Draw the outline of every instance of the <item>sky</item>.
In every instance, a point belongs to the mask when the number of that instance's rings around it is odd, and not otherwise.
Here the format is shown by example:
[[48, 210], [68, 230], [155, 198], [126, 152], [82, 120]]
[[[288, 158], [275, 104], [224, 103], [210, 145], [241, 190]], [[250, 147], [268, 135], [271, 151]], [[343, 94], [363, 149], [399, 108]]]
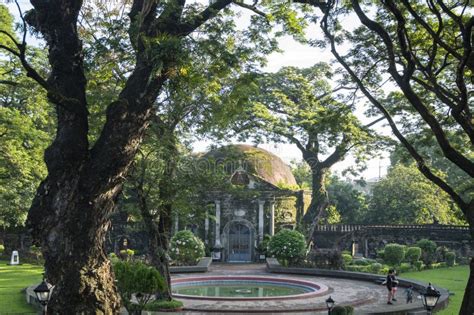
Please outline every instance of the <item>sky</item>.
[[[280, 53], [276, 52], [269, 55], [267, 65], [261, 70], [267, 72], [275, 72], [284, 66], [291, 66], [303, 68], [309, 67], [318, 62], [326, 62], [330, 63], [333, 59], [332, 55], [328, 49], [323, 49], [312, 47], [297, 42], [287, 35], [279, 40], [279, 46], [283, 52]], [[275, 154], [281, 158], [288, 164], [293, 160], [302, 161], [302, 155], [295, 145], [290, 144], [262, 143], [258, 146]], [[371, 179], [386, 175], [387, 168], [390, 164], [387, 152], [382, 157], [378, 157], [368, 161], [366, 170], [359, 175], [366, 179]], [[349, 156], [344, 160], [335, 165], [331, 170], [335, 173], [341, 174], [343, 170], [354, 164], [354, 159]], [[208, 141], [195, 141], [192, 148], [197, 152], [203, 152], [214, 142]], [[347, 29], [353, 29], [358, 23], [357, 19], [353, 17], [349, 17], [346, 21], [343, 27]], [[317, 37], [321, 38], [321, 31], [316, 27], [313, 26], [308, 29], [307, 35], [313, 38]], [[19, 16], [15, 4], [4, 0], [0, 0], [0, 4], [5, 2], [18, 21]], [[242, 13], [242, 17], [237, 22], [238, 27], [245, 27], [248, 23], [248, 13]], [[20, 5], [23, 12], [31, 8], [29, 1], [25, 0], [19, 0]], [[380, 123], [376, 128], [377, 131], [387, 135], [390, 131]], [[359, 118], [363, 121], [367, 119], [359, 113]], [[36, 40], [30, 38], [29, 42], [35, 42]], [[233, 139], [228, 143], [236, 143]], [[247, 143], [252, 144], [249, 140]], [[344, 46], [340, 48], [344, 50]]]

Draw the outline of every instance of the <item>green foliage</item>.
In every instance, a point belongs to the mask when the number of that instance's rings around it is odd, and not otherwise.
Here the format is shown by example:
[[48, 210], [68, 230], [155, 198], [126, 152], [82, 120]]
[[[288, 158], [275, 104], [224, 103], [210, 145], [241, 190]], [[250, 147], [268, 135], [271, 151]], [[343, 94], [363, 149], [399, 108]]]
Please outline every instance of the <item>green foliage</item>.
[[[114, 272], [117, 282], [117, 287], [122, 298], [124, 305], [129, 312], [131, 311], [142, 310], [155, 293], [164, 291], [166, 287], [166, 283], [158, 270], [143, 263], [138, 261], [134, 262], [122, 261], [117, 261], [113, 266]], [[131, 303], [132, 296], [133, 294], [137, 298], [138, 304]]]
[[420, 247], [422, 251], [421, 259], [425, 265], [429, 266], [430, 265], [435, 262], [436, 258], [436, 251], [437, 247], [436, 243], [430, 240], [426, 239], [422, 239], [416, 243], [417, 247]]
[[367, 218], [367, 222], [377, 224], [381, 223], [400, 224], [424, 224], [433, 223], [434, 221], [445, 224], [455, 224], [459, 222], [452, 210], [451, 204], [449, 200], [449, 196], [438, 187], [425, 178], [414, 165], [407, 166], [401, 165], [396, 165], [390, 169], [386, 177], [381, 180], [374, 185]]
[[258, 244], [257, 248], [256, 248], [258, 253], [262, 255], [267, 255], [268, 253], [268, 245], [272, 237], [272, 236], [268, 234], [264, 234], [263, 240]]
[[371, 267], [369, 266], [351, 265], [344, 267], [345, 270], [353, 272], [360, 272], [367, 273], [371, 272]]
[[372, 263], [374, 262], [368, 259], [363, 258], [361, 259], [354, 259], [352, 262], [353, 265], [362, 266], [368, 266]]
[[0, 244], [0, 254], [1, 256], [4, 252], [5, 248], [3, 244]]
[[351, 264], [352, 260], [352, 255], [348, 254], [342, 253], [343, 263], [344, 266], [348, 266], [347, 265]]
[[401, 263], [397, 268], [397, 273], [399, 274], [408, 272], [413, 270], [413, 268], [411, 264], [409, 263]]
[[372, 273], [379, 274], [381, 271], [383, 267], [383, 265], [379, 263], [372, 263], [369, 268], [370, 272]]
[[120, 250], [119, 254], [120, 254], [121, 259], [126, 260], [131, 260], [135, 254], [135, 251], [131, 249], [122, 249], [124, 250]]
[[336, 176], [331, 176], [327, 189], [330, 198], [330, 202], [337, 210], [340, 215], [341, 223], [352, 224], [363, 224], [369, 221], [367, 217], [368, 207], [368, 202], [364, 194], [355, 189], [353, 185], [343, 180]]
[[205, 253], [204, 244], [200, 238], [194, 235], [191, 231], [187, 230], [183, 230], [176, 233], [172, 238], [170, 244], [170, 256], [173, 261], [178, 265], [194, 265], [203, 257]]
[[446, 256], [447, 254], [450, 250], [445, 246], [438, 246], [436, 250], [436, 261], [441, 262], [446, 262]]
[[149, 311], [175, 311], [180, 309], [183, 307], [183, 303], [181, 301], [172, 299], [174, 300], [169, 301], [167, 300], [155, 300], [146, 304], [144, 310]]
[[452, 267], [455, 265], [456, 256], [455, 252], [447, 252], [445, 256], [447, 266]]
[[331, 311], [331, 314], [334, 315], [350, 315], [354, 314], [354, 308], [351, 306], [347, 306], [335, 305]]
[[416, 269], [416, 270], [421, 271], [423, 268], [423, 261], [417, 260], [419, 261], [415, 261], [414, 264], [413, 264]]
[[306, 251], [306, 242], [303, 234], [297, 231], [287, 229], [283, 229], [272, 237], [268, 245], [268, 250], [269, 254], [277, 258], [282, 261], [284, 265], [287, 263], [291, 264], [298, 259], [304, 256]]
[[406, 249], [405, 256], [405, 260], [412, 264], [413, 264], [420, 259], [422, 251], [420, 247], [409, 247]]
[[392, 266], [396, 266], [400, 264], [403, 260], [405, 256], [404, 250], [404, 246], [397, 244], [387, 244], [384, 249], [384, 261], [388, 264]]

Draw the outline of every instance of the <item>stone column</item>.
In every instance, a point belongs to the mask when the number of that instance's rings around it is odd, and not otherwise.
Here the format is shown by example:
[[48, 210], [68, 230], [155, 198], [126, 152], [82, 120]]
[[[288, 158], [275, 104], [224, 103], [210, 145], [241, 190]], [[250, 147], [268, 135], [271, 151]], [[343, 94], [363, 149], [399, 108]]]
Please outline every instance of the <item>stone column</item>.
[[208, 212], [206, 209], [205, 218], [205, 223], [204, 240], [205, 244], [208, 244], [209, 242], [208, 238], [209, 232], [209, 217]]
[[274, 235], [275, 213], [275, 203], [276, 202], [272, 201], [270, 203], [270, 216], [269, 229], [269, 233], [272, 237]]
[[258, 200], [259, 207], [258, 216], [258, 233], [259, 241], [260, 243], [263, 239], [264, 223], [264, 208], [265, 200]]
[[222, 247], [220, 237], [220, 229], [221, 209], [221, 204], [220, 200], [215, 200], [215, 211], [216, 211], [215, 215], [216, 219], [215, 228], [215, 243], [214, 247], [216, 248], [220, 248]]

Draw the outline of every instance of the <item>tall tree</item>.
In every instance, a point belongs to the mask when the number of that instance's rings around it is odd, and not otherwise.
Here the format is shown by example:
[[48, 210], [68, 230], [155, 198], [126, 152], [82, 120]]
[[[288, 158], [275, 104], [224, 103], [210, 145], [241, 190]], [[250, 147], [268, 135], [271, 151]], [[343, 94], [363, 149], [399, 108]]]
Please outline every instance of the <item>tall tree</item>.
[[377, 121], [365, 126], [354, 115], [351, 103], [346, 103], [334, 92], [344, 88], [340, 87], [333, 90], [325, 79], [332, 76], [330, 65], [319, 63], [310, 68], [300, 69], [289, 67], [283, 68], [275, 74], [265, 74], [258, 79], [258, 92], [251, 99], [254, 105], [249, 114], [256, 126], [271, 136], [283, 137], [287, 141], [296, 145], [311, 171], [312, 199], [309, 207], [303, 218], [302, 227], [306, 230], [308, 241], [311, 241], [314, 228], [318, 223], [329, 203], [326, 187], [326, 178], [331, 167], [345, 158], [350, 150], [362, 160], [375, 142], [369, 127]]
[[[206, 7], [194, 4], [187, 5], [185, 1], [134, 0], [123, 8], [128, 11], [128, 21], [120, 26], [126, 28], [129, 36], [128, 41], [133, 52], [133, 64], [129, 72], [123, 73], [124, 83], [119, 86], [113, 101], [107, 100], [103, 127], [94, 134], [89, 125], [89, 113], [94, 104], [88, 101], [88, 91], [84, 65], [85, 53], [78, 29], [78, 18], [83, 5], [82, 1], [60, 0], [32, 0], [33, 9], [27, 12], [23, 20], [23, 36], [19, 40], [5, 30], [0, 31], [8, 39], [8, 44], [0, 43], [0, 49], [18, 58], [23, 66], [27, 75], [34, 80], [46, 91], [49, 102], [54, 104], [57, 116], [56, 137], [44, 154], [49, 176], [40, 184], [30, 209], [27, 222], [34, 239], [42, 248], [48, 280], [55, 285], [50, 304], [53, 312], [66, 314], [85, 313], [115, 313], [119, 311], [120, 302], [111, 272], [111, 266], [104, 252], [103, 243], [109, 224], [109, 215], [113, 210], [123, 182], [146, 130], [156, 111], [155, 104], [165, 82], [180, 72], [176, 65], [183, 53], [183, 40], [208, 21], [215, 17], [232, 3], [248, 8], [258, 15], [266, 15], [253, 5], [230, 0], [216, 0]], [[27, 55], [26, 36], [27, 24], [47, 42], [50, 69], [46, 78], [32, 66]], [[287, 20], [283, 27], [290, 28], [297, 25], [295, 15], [284, 10], [287, 6], [282, 4], [268, 4], [276, 20]]]
[[[401, 109], [411, 120], [404, 118], [402, 122], [406, 124], [412, 123], [419, 128], [426, 128], [433, 136], [447, 161], [470, 177], [471, 182], [474, 174], [474, 161], [472, 157], [472, 147], [474, 143], [474, 133], [472, 113], [472, 100], [468, 94], [473, 88], [473, 82], [469, 79], [474, 69], [472, 34], [474, 23], [470, 1], [434, 1], [430, 0], [413, 2], [406, 0], [399, 1], [385, 0], [375, 6], [373, 2], [353, 0], [341, 6], [336, 6], [336, 1], [328, 1], [320, 24], [331, 48], [332, 53], [377, 111], [383, 114], [395, 136], [403, 145], [414, 159], [420, 172], [449, 195], [460, 208], [471, 228], [471, 236], [474, 237], [474, 201], [471, 196], [465, 196], [438, 174], [433, 165], [410, 142], [401, 128], [397, 117], [385, 103], [381, 80], [386, 77], [398, 88], [407, 106]], [[474, 259], [471, 259], [471, 271], [460, 314], [474, 314]], [[350, 34], [340, 26], [341, 15], [351, 11], [357, 16], [362, 25]], [[353, 47], [347, 54], [343, 54], [338, 46], [346, 40], [350, 40]], [[468, 147], [463, 149], [457, 146], [459, 137], [467, 139]]]
[[394, 165], [389, 171], [386, 177], [382, 179], [374, 185], [369, 205], [369, 209], [366, 215], [366, 222], [374, 224], [431, 224], [435, 223], [442, 224], [462, 224], [463, 222], [458, 218], [457, 209], [450, 202], [449, 196], [437, 186], [423, 176], [418, 170], [414, 164], [408, 166], [398, 165]]

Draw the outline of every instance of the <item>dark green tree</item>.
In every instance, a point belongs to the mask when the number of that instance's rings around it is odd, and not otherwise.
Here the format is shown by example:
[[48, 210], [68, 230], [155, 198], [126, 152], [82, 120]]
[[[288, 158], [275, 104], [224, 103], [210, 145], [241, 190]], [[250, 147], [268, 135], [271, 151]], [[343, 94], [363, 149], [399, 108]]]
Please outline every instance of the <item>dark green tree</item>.
[[[334, 56], [373, 106], [375, 112], [383, 114], [394, 135], [406, 149], [415, 161], [420, 172], [449, 195], [462, 211], [471, 228], [471, 234], [474, 238], [474, 201], [471, 196], [466, 196], [439, 174], [429, 160], [421, 154], [408, 138], [409, 132], [423, 130], [431, 135], [448, 163], [470, 177], [470, 183], [474, 174], [474, 161], [472, 155], [472, 148], [474, 144], [474, 121], [472, 117], [472, 97], [468, 94], [473, 88], [471, 79], [474, 68], [474, 62], [472, 44], [472, 31], [474, 24], [470, 1], [433, 1], [429, 0], [416, 2], [385, 0], [378, 3], [353, 0], [340, 6], [333, 0], [327, 2], [320, 24]], [[468, 282], [460, 314], [474, 313], [474, 260], [471, 260], [471, 276]], [[353, 12], [358, 18], [362, 25], [350, 34], [341, 26], [340, 19], [348, 12]], [[383, 82], [386, 78], [399, 89], [387, 97], [383, 90]], [[343, 55], [338, 46], [348, 40], [353, 48]], [[401, 106], [393, 108], [393, 96], [404, 101], [395, 104]], [[468, 144], [467, 148], [458, 146], [459, 142]]]

